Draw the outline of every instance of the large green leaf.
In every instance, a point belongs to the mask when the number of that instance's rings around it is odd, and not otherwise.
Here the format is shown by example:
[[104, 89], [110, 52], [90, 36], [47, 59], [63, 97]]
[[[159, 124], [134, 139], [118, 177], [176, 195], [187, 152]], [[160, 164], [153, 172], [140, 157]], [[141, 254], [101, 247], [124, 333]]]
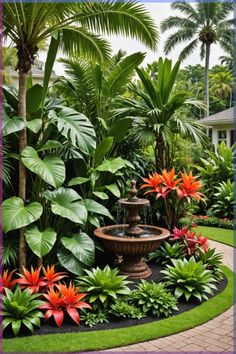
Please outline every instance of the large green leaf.
[[86, 208], [88, 212], [90, 212], [103, 215], [108, 217], [113, 220], [113, 218], [109, 211], [109, 210], [99, 203], [91, 199], [85, 199], [84, 202]]
[[73, 189], [65, 188], [62, 187], [52, 192], [50, 191], [46, 191], [42, 194], [46, 197], [45, 198], [51, 201], [51, 208], [53, 213], [67, 219], [79, 224], [85, 224], [87, 220], [87, 211], [84, 205], [80, 202], [81, 198]]
[[25, 123], [22, 118], [18, 117], [15, 117], [9, 118], [4, 109], [3, 111], [3, 122], [2, 126], [3, 132], [3, 136], [6, 136], [10, 134], [21, 130], [25, 127]]
[[4, 232], [8, 232], [28, 225], [34, 222], [39, 219], [42, 213], [43, 209], [39, 202], [35, 202], [31, 203], [26, 206], [24, 205], [24, 201], [18, 197], [11, 197], [3, 202], [2, 204], [3, 224], [3, 228]]
[[39, 257], [41, 258], [50, 252], [52, 248], [56, 241], [56, 238], [57, 234], [56, 233], [52, 228], [48, 228], [41, 232], [38, 230], [37, 226], [33, 225], [27, 228], [25, 233], [25, 237], [28, 245], [33, 252], [34, 253]]
[[41, 85], [37, 84], [36, 84], [31, 87], [31, 88], [27, 90], [26, 97], [26, 110], [28, 114], [31, 114], [35, 112], [40, 108], [42, 100], [43, 94], [43, 88]]
[[52, 110], [49, 113], [49, 118], [52, 123], [56, 125], [61, 134], [67, 138], [73, 145], [86, 154], [93, 154], [96, 147], [96, 137], [95, 132], [93, 126], [87, 117], [80, 113], [70, 108], [64, 108], [57, 113]]
[[128, 131], [132, 126], [132, 118], [123, 118], [125, 119], [121, 119], [112, 125], [109, 131], [109, 134], [114, 137], [114, 143], [121, 143], [126, 135]]
[[26, 122], [26, 124], [27, 128], [34, 132], [34, 133], [38, 133], [39, 131], [42, 127], [42, 120], [40, 119], [33, 119], [33, 120]]
[[57, 256], [59, 261], [62, 266], [70, 272], [77, 275], [83, 275], [84, 271], [84, 264], [81, 263], [77, 258], [72, 255], [72, 253], [63, 247], [64, 248], [59, 249], [57, 253]]
[[107, 152], [109, 152], [112, 147], [114, 138], [111, 136], [103, 139], [98, 145], [95, 152], [95, 164], [98, 165], [101, 163]]
[[11, 86], [2, 85], [4, 86], [2, 87], [3, 93], [8, 104], [16, 111], [18, 110], [18, 94], [17, 89]]
[[44, 144], [38, 149], [37, 148], [38, 153], [39, 151], [43, 151], [47, 150], [54, 149], [62, 148], [63, 146], [59, 141], [49, 140]]
[[116, 184], [112, 184], [110, 185], [106, 185], [106, 188], [114, 195], [118, 198], [120, 198], [120, 191], [117, 185]]
[[79, 185], [85, 183], [89, 181], [89, 178], [81, 177], [76, 177], [72, 178], [68, 183], [68, 186]]
[[79, 261], [87, 266], [92, 266], [93, 262], [94, 264], [95, 250], [94, 241], [85, 233], [80, 233], [72, 235], [72, 237], [63, 237], [62, 236], [61, 241], [64, 247], [71, 252], [73, 256], [77, 258]]
[[125, 168], [125, 162], [122, 158], [118, 157], [110, 160], [105, 159], [102, 163], [102, 164], [97, 167], [96, 170], [104, 172], [109, 172], [114, 173], [123, 168], [124, 166]]
[[59, 157], [52, 155], [47, 155], [42, 161], [39, 157], [37, 151], [32, 148], [28, 146], [23, 151], [21, 156], [23, 164], [30, 170], [42, 178], [46, 182], [56, 188], [60, 186], [64, 182], [65, 178], [65, 166], [63, 161]]

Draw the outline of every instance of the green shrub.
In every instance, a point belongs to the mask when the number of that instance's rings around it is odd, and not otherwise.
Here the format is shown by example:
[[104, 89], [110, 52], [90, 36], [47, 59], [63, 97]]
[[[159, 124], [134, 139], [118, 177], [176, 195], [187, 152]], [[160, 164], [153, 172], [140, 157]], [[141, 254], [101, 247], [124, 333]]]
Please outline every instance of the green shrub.
[[125, 276], [118, 275], [118, 268], [112, 269], [107, 265], [103, 270], [98, 267], [91, 270], [85, 270], [87, 275], [83, 276], [77, 278], [78, 285], [81, 287], [81, 291], [85, 291], [87, 293], [87, 297], [92, 305], [94, 310], [106, 308], [116, 301], [119, 296], [127, 295], [131, 292], [127, 285], [132, 282], [126, 280], [127, 277]]
[[82, 322], [83, 320], [86, 326], [92, 327], [100, 323], [107, 323], [109, 322], [107, 316], [107, 314], [108, 313], [99, 311], [96, 313], [87, 312], [80, 316]]
[[217, 254], [215, 249], [208, 249], [206, 253], [205, 251], [200, 248], [199, 247], [197, 259], [207, 266], [206, 268], [210, 270], [212, 273], [212, 274], [216, 281], [220, 281], [223, 277], [223, 273], [220, 267], [222, 264], [222, 254], [218, 253]]
[[207, 265], [202, 263], [201, 261], [198, 262], [197, 263], [193, 255], [189, 260], [186, 259], [172, 260], [173, 266], [167, 265], [167, 269], [160, 271], [165, 275], [165, 279], [167, 287], [172, 291], [177, 299], [183, 296], [187, 302], [191, 298], [196, 298], [200, 301], [207, 300], [208, 298], [207, 294], [213, 294], [213, 289], [217, 289], [213, 283], [215, 280], [210, 270], [207, 270]]
[[138, 308], [133, 305], [132, 305], [121, 299], [118, 299], [115, 304], [111, 305], [111, 308], [110, 313], [113, 315], [117, 317], [130, 318], [135, 318], [140, 319], [146, 316], [146, 314], [141, 311], [142, 310]]
[[211, 208], [214, 215], [219, 216], [224, 216], [224, 217], [232, 219], [233, 218], [233, 214], [234, 198], [233, 183], [229, 180], [226, 181], [228, 182], [223, 182], [219, 184], [220, 185], [215, 188], [218, 192], [214, 194], [214, 198], [215, 202], [212, 206]]
[[150, 253], [148, 257], [149, 260], [154, 260], [162, 265], [169, 264], [171, 263], [171, 259], [182, 259], [184, 256], [184, 246], [181, 244], [177, 242], [172, 244], [172, 245], [168, 242], [164, 241], [161, 247], [155, 251]]
[[193, 223], [197, 224], [199, 226], [207, 226], [223, 228], [228, 229], [233, 229], [234, 227], [233, 221], [226, 218], [221, 219], [213, 216], [203, 215], [193, 215], [185, 218], [181, 218], [178, 223], [178, 227], [180, 227], [185, 226], [189, 228], [191, 227]]
[[32, 294], [30, 290], [28, 289], [21, 291], [20, 287], [17, 287], [14, 292], [10, 291], [9, 289], [5, 288], [5, 294], [2, 299], [3, 315], [3, 319], [2, 326], [3, 330], [10, 325], [11, 325], [14, 335], [17, 336], [20, 330], [22, 325], [23, 325], [29, 329], [32, 334], [34, 330], [34, 326], [40, 327], [40, 318], [44, 316], [42, 312], [37, 309], [45, 302], [37, 299], [41, 294]]
[[158, 317], [162, 315], [166, 317], [170, 316], [173, 310], [178, 310], [177, 305], [177, 301], [175, 297], [170, 293], [166, 290], [164, 284], [145, 281], [146, 280], [141, 280], [141, 282], [136, 290], [133, 291], [131, 295], [131, 302], [138, 307], [141, 308], [142, 312], [151, 314]]

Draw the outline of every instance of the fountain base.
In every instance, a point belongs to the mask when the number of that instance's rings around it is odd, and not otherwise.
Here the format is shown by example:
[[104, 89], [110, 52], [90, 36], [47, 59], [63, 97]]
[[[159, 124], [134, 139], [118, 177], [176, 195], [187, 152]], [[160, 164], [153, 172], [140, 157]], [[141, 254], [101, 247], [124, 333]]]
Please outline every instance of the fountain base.
[[152, 273], [151, 269], [148, 266], [145, 261], [142, 260], [142, 257], [129, 257], [131, 256], [127, 257], [123, 256], [123, 261], [119, 266], [120, 272], [121, 274], [129, 276], [130, 279], [136, 279], [145, 278], [149, 277]]

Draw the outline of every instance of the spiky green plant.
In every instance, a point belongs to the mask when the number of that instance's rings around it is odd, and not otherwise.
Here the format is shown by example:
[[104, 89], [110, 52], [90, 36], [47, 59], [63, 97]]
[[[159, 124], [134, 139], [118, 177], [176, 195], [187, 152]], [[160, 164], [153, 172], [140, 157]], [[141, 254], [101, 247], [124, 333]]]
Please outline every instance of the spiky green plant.
[[184, 256], [184, 246], [178, 242], [172, 244], [172, 246], [169, 242], [165, 241], [164, 241], [161, 247], [155, 251], [150, 253], [148, 257], [149, 260], [154, 260], [162, 265], [169, 264], [171, 264], [171, 259], [182, 259]]
[[96, 313], [86, 312], [86, 313], [80, 316], [82, 322], [83, 320], [85, 324], [85, 325], [91, 327], [95, 326], [100, 323], [107, 323], [109, 322], [107, 317], [107, 313], [99, 311]]
[[164, 284], [145, 281], [146, 280], [141, 280], [141, 282], [138, 286], [137, 290], [134, 290], [131, 295], [131, 302], [137, 306], [137, 307], [141, 308], [142, 312], [151, 314], [158, 317], [163, 315], [167, 317], [171, 315], [173, 310], [178, 310], [177, 305], [177, 301], [175, 297], [171, 293], [167, 291]]
[[215, 188], [218, 192], [214, 194], [215, 202], [212, 206], [213, 213], [218, 216], [223, 216], [229, 218], [233, 218], [234, 195], [234, 191], [233, 184], [230, 180], [227, 180], [227, 182], [222, 182], [216, 187]]
[[187, 302], [191, 298], [196, 298], [200, 301], [207, 300], [209, 294], [213, 295], [213, 290], [217, 288], [213, 283], [215, 280], [210, 270], [207, 270], [207, 265], [202, 263], [202, 261], [196, 262], [196, 261], [193, 255], [189, 260], [186, 259], [172, 260], [173, 266], [167, 264], [167, 269], [160, 271], [165, 275], [165, 279], [167, 287], [172, 291], [177, 299], [183, 296]]
[[118, 275], [118, 269], [116, 268], [112, 269], [107, 265], [103, 270], [98, 267], [91, 270], [85, 270], [86, 275], [77, 278], [78, 285], [81, 287], [81, 291], [85, 291], [90, 302], [95, 310], [99, 308], [106, 308], [112, 304], [120, 296], [127, 295], [131, 292], [127, 285], [132, 282], [126, 280], [127, 277], [125, 276]]
[[2, 326], [3, 330], [10, 325], [11, 325], [14, 335], [17, 336], [22, 326], [23, 325], [29, 329], [32, 334], [34, 330], [34, 326], [40, 327], [40, 318], [44, 316], [42, 312], [38, 310], [40, 305], [44, 304], [44, 301], [38, 300], [39, 294], [32, 294], [30, 290], [28, 289], [21, 291], [20, 287], [17, 287], [15, 291], [13, 292], [6, 288], [5, 289], [6, 294], [2, 299], [2, 305], [3, 309], [2, 313], [3, 315], [3, 319]]
[[216, 253], [216, 250], [214, 249], [208, 249], [206, 253], [203, 249], [199, 248], [198, 251], [198, 260], [202, 261], [202, 263], [206, 265], [208, 269], [212, 271], [212, 274], [216, 281], [220, 281], [223, 277], [223, 273], [220, 267], [222, 264], [222, 254], [220, 253]]

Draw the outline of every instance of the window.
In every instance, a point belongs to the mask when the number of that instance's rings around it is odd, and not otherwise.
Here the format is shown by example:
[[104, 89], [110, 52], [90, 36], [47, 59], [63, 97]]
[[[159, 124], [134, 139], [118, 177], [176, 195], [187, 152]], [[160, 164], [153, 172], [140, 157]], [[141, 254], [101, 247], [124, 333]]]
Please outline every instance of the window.
[[235, 135], [236, 132], [233, 130], [231, 130], [230, 133], [230, 146], [232, 146], [235, 142], [236, 138], [235, 140], [236, 137], [236, 133]]
[[218, 133], [218, 143], [220, 144], [221, 142], [225, 142], [226, 146], [227, 144], [227, 134], [226, 130], [219, 130]]

